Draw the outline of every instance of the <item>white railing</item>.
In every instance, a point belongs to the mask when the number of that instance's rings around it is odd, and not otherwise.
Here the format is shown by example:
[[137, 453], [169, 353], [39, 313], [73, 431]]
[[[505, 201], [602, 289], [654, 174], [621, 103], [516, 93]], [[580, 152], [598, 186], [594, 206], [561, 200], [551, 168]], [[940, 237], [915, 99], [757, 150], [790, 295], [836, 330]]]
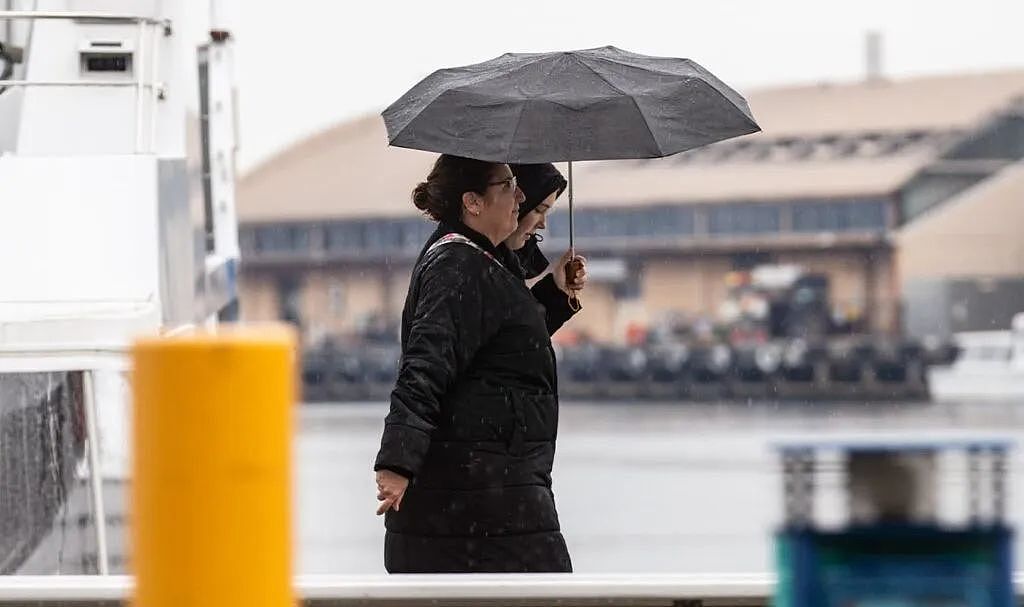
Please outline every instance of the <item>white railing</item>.
[[[765, 606], [770, 604], [775, 585], [775, 575], [765, 574], [668, 574], [662, 575], [590, 574], [424, 575], [300, 575], [295, 578], [294, 588], [298, 599], [308, 607], [388, 606], [401, 605], [407, 607], [457, 605], [461, 606], [554, 605], [565, 607], [586, 605], [692, 607], [704, 605], [729, 606]], [[39, 607], [73, 604], [77, 607], [87, 607], [130, 602], [133, 586], [132, 578], [127, 576], [0, 576], [0, 606], [29, 604]], [[1024, 598], [1024, 572], [1016, 572], [1014, 582], [1018, 601]]]
[[[571, 605], [666, 606], [713, 604], [718, 605], [767, 605], [774, 586], [774, 577], [767, 574], [652, 575], [511, 574], [507, 575], [440, 575], [366, 576], [300, 575], [295, 578], [295, 593], [304, 605], [320, 607], [361, 605], [366, 606], [469, 605], [482, 607], [505, 605]], [[28, 604], [40, 607], [70, 603], [80, 607], [121, 602], [127, 604], [132, 594], [132, 578], [124, 576], [16, 576], [0, 578], [0, 606]]]
[[0, 19], [62, 20], [70, 20], [115, 23], [144, 23], [152, 25], [160, 25], [164, 27], [166, 33], [170, 33], [171, 24], [168, 20], [142, 16], [122, 14], [62, 11], [15, 11], [0, 11]]
[[[44, 11], [0, 11], [0, 20], [65, 20], [100, 23], [133, 23], [138, 25], [136, 48], [133, 63], [136, 77], [133, 81], [97, 79], [93, 80], [0, 80], [0, 91], [11, 87], [134, 87], [136, 91], [136, 153], [152, 152], [156, 121], [154, 112], [150, 113], [149, 149], [145, 149], [143, 143], [144, 126], [143, 115], [145, 95], [149, 91], [151, 107], [155, 108], [157, 100], [163, 95], [164, 84], [157, 81], [156, 75], [159, 54], [158, 33], [162, 32], [163, 36], [170, 36], [172, 32], [171, 21], [136, 15], [80, 12]], [[148, 30], [151, 51], [147, 56], [145, 43]]]

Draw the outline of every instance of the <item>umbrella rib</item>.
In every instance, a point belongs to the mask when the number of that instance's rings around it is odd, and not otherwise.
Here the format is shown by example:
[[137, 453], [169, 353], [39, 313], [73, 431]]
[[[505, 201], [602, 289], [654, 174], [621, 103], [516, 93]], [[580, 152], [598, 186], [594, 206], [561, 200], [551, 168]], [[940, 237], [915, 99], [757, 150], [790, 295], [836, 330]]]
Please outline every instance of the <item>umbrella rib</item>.
[[[696, 81], [702, 86], [709, 90], [714, 94], [726, 101], [728, 105], [735, 109], [745, 121], [749, 123], [755, 130], [743, 134], [748, 134], [761, 132], [760, 126], [727, 96], [717, 88], [703, 79], [697, 78]], [[732, 135], [724, 138], [719, 137], [702, 145], [709, 145], [726, 139], [730, 139], [742, 135]], [[703, 135], [711, 137], [711, 134], [706, 130], [692, 128]], [[672, 152], [673, 154], [679, 152]]]
[[[587, 59], [614, 65], [620, 65], [644, 71], [649, 71], [668, 76], [687, 79], [695, 79], [704, 83], [712, 88], [730, 103], [739, 106], [737, 102], [747, 103], [743, 96], [715, 75], [693, 60], [685, 59], [680, 60], [687, 62], [695, 74], [683, 74], [657, 66], [642, 66], [630, 61], [615, 61], [606, 57], [594, 57], [588, 56]], [[739, 99], [732, 99], [730, 95], [717, 88], [716, 83]]]
[[645, 115], [634, 97], [616, 86], [605, 77], [574, 54], [573, 56], [580, 65], [585, 67], [609, 86], [613, 89], [631, 100], [649, 133], [652, 141], [660, 154], [664, 154], [660, 144], [654, 135], [650, 125]]
[[[711, 82], [699, 76], [702, 72], [707, 78], [714, 79], [730, 92], [738, 96], [740, 101], [747, 106], [747, 111], [750, 111], [746, 101], [741, 95], [719, 79], [719, 78], [691, 60], [685, 60], [691, 63], [698, 76], [677, 74], [663, 69], [653, 68], [645, 68], [629, 63], [621, 63], [637, 69], [648, 69], [654, 72], [687, 80], [695, 80], [711, 90], [716, 95], [731, 105], [749, 122], [756, 128], [756, 132], [760, 132], [761, 128], [753, 118], [747, 114], [741, 106], [725, 92], [721, 90]], [[580, 58], [576, 58], [579, 62], [587, 67], [616, 90], [620, 90]], [[595, 61], [616, 64], [613, 60], [602, 57], [587, 57]]]
[[576, 54], [572, 54], [573, 59], [582, 66], [586, 68], [603, 81], [614, 90], [623, 95], [628, 95], [627, 93], [616, 86], [593, 68], [579, 58]]
[[[527, 59], [504, 72], [483, 71], [468, 75], [469, 82], [465, 82], [442, 90], [423, 105], [424, 109], [446, 93], [464, 90], [464, 87], [473, 86], [515, 73], [546, 58], [542, 53]], [[495, 59], [470, 66], [445, 68], [434, 71], [425, 79], [416, 85], [419, 86], [429, 79], [440, 79], [470, 67], [476, 67]], [[389, 139], [395, 140], [416, 120], [414, 115], [394, 136]], [[410, 93], [408, 92], [392, 105], [393, 106], [406, 97]], [[391, 106], [388, 107], [381, 114], [387, 113]]]
[[631, 95], [627, 95], [634, 105], [650, 135], [652, 140], [660, 155], [664, 155], [664, 151], [662, 149], [660, 144], [655, 136], [648, 120], [646, 116], [634, 97]]
[[[447, 89], [444, 92], [464, 90], [468, 86], [474, 86], [500, 78], [509, 76], [516, 73], [545, 59], [542, 53], [538, 55], [520, 63], [503, 72], [485, 72], [479, 75], [483, 76], [470, 82], [457, 85]], [[453, 71], [460, 68], [450, 68], [442, 71]]]
[[[512, 145], [516, 138], [522, 122], [523, 115], [527, 106], [532, 100], [529, 96], [523, 99], [521, 108], [517, 118], [516, 125], [506, 151], [506, 159], [510, 156], [512, 149]], [[556, 67], [553, 61], [552, 65], [545, 78], [550, 77]]]
[[513, 131], [512, 136], [507, 145], [506, 152], [506, 162], [511, 155], [513, 142], [515, 141], [522, 122], [523, 116], [529, 100], [524, 100], [518, 115], [515, 128]]
[[[651, 72], [667, 76], [682, 78], [686, 78], [693, 77], [693, 74], [683, 74], [657, 66], [638, 65], [636, 62], [621, 60], [617, 61], [604, 57], [599, 57], [589, 56], [585, 58], [598, 62], [627, 67], [646, 72]], [[696, 68], [697, 66], [692, 60], [686, 59], [680, 59], [680, 61], [686, 61]]]

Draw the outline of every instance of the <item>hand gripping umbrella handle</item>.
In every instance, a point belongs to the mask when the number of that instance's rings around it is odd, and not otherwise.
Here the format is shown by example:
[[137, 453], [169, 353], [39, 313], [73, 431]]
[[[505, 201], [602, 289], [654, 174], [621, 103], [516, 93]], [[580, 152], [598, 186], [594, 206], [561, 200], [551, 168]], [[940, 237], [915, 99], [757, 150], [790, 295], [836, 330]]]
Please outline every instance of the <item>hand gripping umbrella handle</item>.
[[[582, 267], [582, 262], [574, 256], [566, 263], [564, 268], [566, 285], [570, 285], [575, 282], [578, 273]], [[577, 290], [571, 290], [568, 299], [569, 305], [573, 312], [577, 312], [581, 307]]]

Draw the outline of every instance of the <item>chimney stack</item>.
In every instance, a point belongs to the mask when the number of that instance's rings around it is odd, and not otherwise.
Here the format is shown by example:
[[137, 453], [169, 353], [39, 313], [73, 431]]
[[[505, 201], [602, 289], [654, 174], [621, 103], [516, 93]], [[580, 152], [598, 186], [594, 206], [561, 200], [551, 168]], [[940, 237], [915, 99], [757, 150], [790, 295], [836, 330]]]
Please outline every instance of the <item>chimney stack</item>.
[[878, 82], [883, 80], [882, 67], [882, 36], [880, 32], [876, 31], [867, 31], [865, 39], [866, 82]]

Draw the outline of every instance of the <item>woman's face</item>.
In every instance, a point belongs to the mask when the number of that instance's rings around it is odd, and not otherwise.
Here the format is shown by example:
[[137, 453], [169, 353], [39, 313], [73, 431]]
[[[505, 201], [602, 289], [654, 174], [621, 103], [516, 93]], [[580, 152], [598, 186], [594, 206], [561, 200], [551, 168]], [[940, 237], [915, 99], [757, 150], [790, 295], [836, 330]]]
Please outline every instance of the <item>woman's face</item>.
[[508, 247], [512, 250], [519, 250], [524, 246], [530, 237], [538, 231], [546, 228], [546, 219], [547, 215], [556, 203], [558, 192], [556, 191], [548, 195], [536, 208], [529, 212], [519, 221], [516, 229], [513, 233], [505, 242]]
[[475, 209], [475, 214], [478, 225], [476, 229], [488, 237], [497, 244], [503, 241], [517, 229], [519, 204], [526, 198], [517, 185], [516, 180], [510, 168], [505, 163], [496, 166], [482, 199], [482, 203]]

